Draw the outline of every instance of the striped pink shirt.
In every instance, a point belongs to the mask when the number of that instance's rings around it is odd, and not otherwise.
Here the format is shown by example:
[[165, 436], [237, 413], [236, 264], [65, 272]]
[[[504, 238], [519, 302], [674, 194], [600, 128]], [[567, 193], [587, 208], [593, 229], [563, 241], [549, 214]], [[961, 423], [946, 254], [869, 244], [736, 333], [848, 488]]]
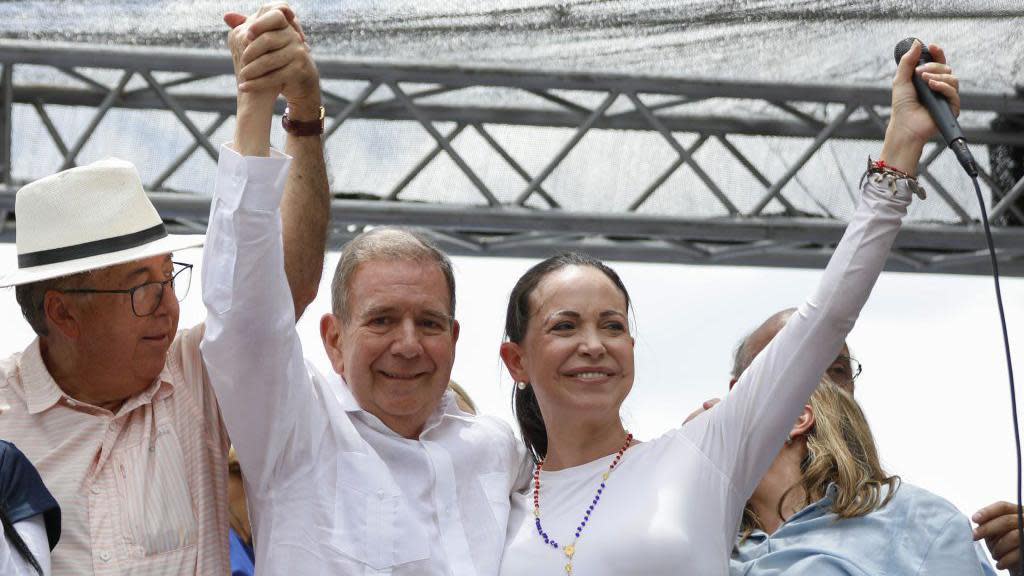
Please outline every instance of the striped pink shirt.
[[171, 346], [163, 372], [150, 388], [125, 402], [116, 414], [76, 401], [62, 392], [44, 366], [37, 339], [22, 352], [0, 361], [0, 437], [16, 444], [32, 461], [62, 508], [62, 536], [52, 555], [53, 574], [106, 574], [219, 575], [228, 573], [227, 461], [228, 441], [216, 400], [205, 373], [199, 349], [203, 326], [179, 332]]

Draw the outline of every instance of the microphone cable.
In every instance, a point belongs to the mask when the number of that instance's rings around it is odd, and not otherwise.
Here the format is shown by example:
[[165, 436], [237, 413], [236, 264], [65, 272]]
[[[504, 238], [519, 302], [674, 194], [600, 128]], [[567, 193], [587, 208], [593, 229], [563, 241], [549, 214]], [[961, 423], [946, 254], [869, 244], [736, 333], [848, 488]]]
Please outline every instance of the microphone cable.
[[[1002, 297], [997, 257], [986, 208], [978, 180], [979, 172], [957, 120], [948, 103], [942, 95], [935, 92], [915, 73], [911, 78], [920, 103], [927, 109], [947, 145], [973, 182], [981, 214], [981, 218], [991, 262], [1009, 380], [1017, 467], [1016, 511], [1018, 535], [1018, 574], [1024, 576], [1024, 532], [1024, 511], [1022, 507], [1022, 493], [1024, 489], [1024, 479], [1022, 475], [1022, 456], [1015, 386], [1006, 320]], [[898, 43], [894, 51], [897, 67], [904, 57], [917, 43], [922, 47], [918, 65], [930, 63], [933, 59], [925, 42], [913, 37], [908, 37]]]
[[1024, 486], [1024, 477], [1022, 477], [1022, 455], [1015, 386], [1012, 362], [1006, 321], [1001, 289], [997, 257], [986, 208], [977, 175], [971, 175], [980, 208], [983, 227], [991, 262], [998, 312], [1001, 326], [1009, 383], [1017, 466], [1017, 476], [1016, 508], [1018, 536], [1018, 574], [1024, 575], [1024, 538], [1024, 509], [1022, 509], [1022, 486]]

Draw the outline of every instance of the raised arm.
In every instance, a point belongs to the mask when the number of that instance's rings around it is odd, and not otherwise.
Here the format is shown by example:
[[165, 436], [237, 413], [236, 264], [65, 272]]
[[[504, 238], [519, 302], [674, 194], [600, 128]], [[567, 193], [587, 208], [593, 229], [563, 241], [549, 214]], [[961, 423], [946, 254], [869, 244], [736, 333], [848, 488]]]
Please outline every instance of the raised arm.
[[242, 81], [239, 92], [235, 142], [222, 148], [203, 264], [203, 298], [208, 310], [202, 350], [209, 376], [249, 486], [263, 493], [280, 464], [290, 469], [313, 448], [309, 443], [295, 440], [302, 426], [314, 424], [317, 414], [307, 408], [315, 399], [295, 327], [296, 308], [286, 275], [281, 206], [290, 159], [268, 147], [274, 101], [282, 86], [293, 86], [307, 81], [311, 69], [295, 63], [309, 57], [299, 35], [279, 10], [266, 10], [249, 18], [250, 24], [264, 27], [257, 40], [243, 44], [248, 27], [238, 24], [228, 36]]
[[[322, 141], [320, 135], [308, 136], [289, 135], [286, 144], [286, 153], [293, 158], [285, 188], [285, 193], [281, 207], [283, 223], [285, 271], [294, 302], [295, 318], [300, 318], [306, 308], [316, 296], [321, 279], [323, 267], [327, 227], [330, 217], [330, 196], [326, 172]], [[319, 87], [315, 86], [315, 91], [311, 90], [309, 103], [294, 103], [291, 99], [288, 104], [291, 117], [296, 120], [316, 119], [319, 115], [320, 105]]]
[[[314, 122], [320, 117], [321, 101], [318, 72], [305, 44], [305, 36], [293, 11], [286, 4], [263, 7], [251, 19], [235, 12], [225, 15], [225, 21], [235, 32], [230, 43], [239, 84], [239, 107], [253, 105], [259, 108], [257, 116], [265, 119], [266, 107], [273, 107], [279, 91], [287, 101], [289, 118], [298, 122]], [[322, 140], [319, 134], [305, 135], [287, 134], [285, 152], [292, 158], [281, 206], [283, 227], [285, 270], [293, 300], [296, 321], [316, 296], [322, 273], [327, 228], [330, 214], [330, 198]], [[269, 123], [261, 122], [260, 131], [244, 142], [235, 137], [236, 146], [247, 146], [243, 155], [266, 156], [269, 151]], [[299, 36], [300, 44], [290, 46], [281, 44], [285, 39], [279, 32], [282, 18]]]
[[[752, 362], [730, 394], [714, 409], [696, 418], [681, 430], [705, 450], [731, 479], [742, 506], [778, 452], [797, 416], [842, 346], [885, 263], [913, 195], [906, 179], [887, 175], [873, 175], [865, 180], [859, 204], [814, 293], [790, 318], [785, 327]], [[905, 173], [914, 174], [923, 146], [937, 131], [927, 112], [917, 102], [911, 79], [921, 49], [917, 45], [901, 60], [893, 85], [893, 110], [880, 160]], [[958, 109], [956, 83], [939, 48], [931, 47], [937, 61], [927, 69], [938, 76], [943, 92]]]

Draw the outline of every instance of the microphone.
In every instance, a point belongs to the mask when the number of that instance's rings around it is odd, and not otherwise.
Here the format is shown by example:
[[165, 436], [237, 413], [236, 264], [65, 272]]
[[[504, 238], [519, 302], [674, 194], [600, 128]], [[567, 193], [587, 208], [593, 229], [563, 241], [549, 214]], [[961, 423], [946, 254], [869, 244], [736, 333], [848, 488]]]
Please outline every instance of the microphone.
[[[978, 170], [975, 161], [968, 147], [962, 131], [954, 115], [946, 98], [941, 94], [930, 89], [926, 81], [914, 72], [912, 79], [919, 101], [926, 107], [937, 126], [948, 147], [952, 150], [958, 161], [971, 177], [978, 177]], [[912, 37], [907, 37], [896, 45], [894, 54], [897, 65], [905, 54], [911, 49], [915, 41], [920, 42], [922, 46], [921, 55], [917, 66], [934, 61], [926, 45], [921, 41]]]

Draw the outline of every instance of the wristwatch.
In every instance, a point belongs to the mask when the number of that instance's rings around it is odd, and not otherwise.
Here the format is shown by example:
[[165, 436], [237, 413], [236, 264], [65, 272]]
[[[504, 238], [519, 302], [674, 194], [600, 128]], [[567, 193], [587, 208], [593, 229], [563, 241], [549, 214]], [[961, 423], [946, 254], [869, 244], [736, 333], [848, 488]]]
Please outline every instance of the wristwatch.
[[325, 108], [321, 105], [319, 108], [319, 115], [318, 119], [310, 121], [298, 121], [290, 118], [290, 108], [286, 107], [284, 115], [282, 117], [282, 127], [289, 134], [297, 136], [304, 136], [321, 135], [324, 131], [324, 126]]

